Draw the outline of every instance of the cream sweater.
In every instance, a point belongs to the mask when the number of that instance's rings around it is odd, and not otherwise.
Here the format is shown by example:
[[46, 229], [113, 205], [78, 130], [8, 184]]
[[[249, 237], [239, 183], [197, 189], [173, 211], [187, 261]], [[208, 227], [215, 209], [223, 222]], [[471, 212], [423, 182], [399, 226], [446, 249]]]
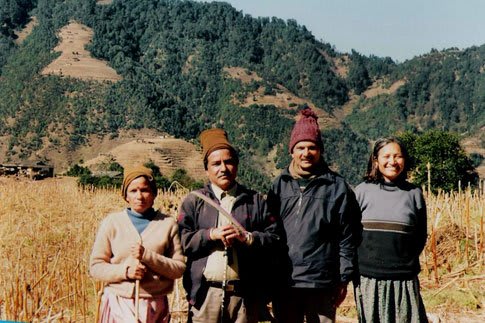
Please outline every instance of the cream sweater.
[[136, 264], [136, 260], [131, 257], [129, 250], [132, 245], [141, 241], [145, 249], [141, 262], [147, 266], [147, 272], [140, 283], [140, 296], [147, 298], [168, 294], [173, 288], [174, 280], [181, 277], [185, 269], [185, 262], [178, 233], [178, 226], [173, 218], [159, 212], [140, 235], [130, 220], [126, 210], [121, 212], [109, 214], [101, 223], [95, 240], [90, 258], [90, 275], [94, 278], [107, 283], [106, 289], [122, 297], [133, 298], [135, 291], [135, 281], [126, 278], [126, 271], [129, 265]]

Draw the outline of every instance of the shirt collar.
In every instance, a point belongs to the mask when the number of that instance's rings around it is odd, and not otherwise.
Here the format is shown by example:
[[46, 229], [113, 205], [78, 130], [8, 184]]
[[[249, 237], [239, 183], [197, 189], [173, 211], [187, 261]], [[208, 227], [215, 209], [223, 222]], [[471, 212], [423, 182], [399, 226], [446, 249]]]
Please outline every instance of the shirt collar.
[[227, 191], [222, 190], [221, 188], [216, 185], [212, 183], [211, 182], [211, 187], [215, 195], [218, 200], [221, 200], [223, 196], [222, 197], [223, 193], [225, 195], [236, 196], [237, 187], [237, 183], [236, 183]]

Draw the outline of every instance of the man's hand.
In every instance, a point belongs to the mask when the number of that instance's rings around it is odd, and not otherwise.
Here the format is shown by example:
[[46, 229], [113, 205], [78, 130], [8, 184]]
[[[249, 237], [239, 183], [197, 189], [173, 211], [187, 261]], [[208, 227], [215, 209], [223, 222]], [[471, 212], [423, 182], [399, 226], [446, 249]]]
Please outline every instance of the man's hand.
[[213, 240], [221, 240], [225, 247], [231, 247], [235, 240], [238, 240], [245, 243], [246, 237], [246, 231], [242, 232], [238, 231], [237, 228], [230, 224], [231, 225], [227, 225], [217, 228], [213, 228], [210, 232], [210, 238]]

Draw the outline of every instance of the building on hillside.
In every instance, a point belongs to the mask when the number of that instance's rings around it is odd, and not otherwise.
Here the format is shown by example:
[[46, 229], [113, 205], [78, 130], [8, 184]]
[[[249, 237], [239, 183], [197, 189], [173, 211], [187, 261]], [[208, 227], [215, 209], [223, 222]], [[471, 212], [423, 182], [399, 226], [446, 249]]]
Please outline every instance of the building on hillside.
[[46, 164], [42, 162], [38, 162], [33, 164], [27, 163], [16, 164], [12, 163], [8, 164], [0, 164], [0, 176], [11, 176], [26, 177], [30, 179], [35, 180], [43, 179], [49, 177], [54, 177], [54, 167]]

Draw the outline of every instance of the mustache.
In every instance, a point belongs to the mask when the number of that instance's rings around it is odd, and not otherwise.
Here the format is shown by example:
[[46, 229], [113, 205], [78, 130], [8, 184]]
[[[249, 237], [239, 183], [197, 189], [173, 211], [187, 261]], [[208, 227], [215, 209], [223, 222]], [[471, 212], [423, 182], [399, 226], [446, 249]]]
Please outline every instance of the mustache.
[[224, 177], [228, 177], [232, 176], [231, 173], [232, 172], [227, 171], [223, 171], [225, 172], [221, 172], [218, 176], [217, 174], [217, 178]]

